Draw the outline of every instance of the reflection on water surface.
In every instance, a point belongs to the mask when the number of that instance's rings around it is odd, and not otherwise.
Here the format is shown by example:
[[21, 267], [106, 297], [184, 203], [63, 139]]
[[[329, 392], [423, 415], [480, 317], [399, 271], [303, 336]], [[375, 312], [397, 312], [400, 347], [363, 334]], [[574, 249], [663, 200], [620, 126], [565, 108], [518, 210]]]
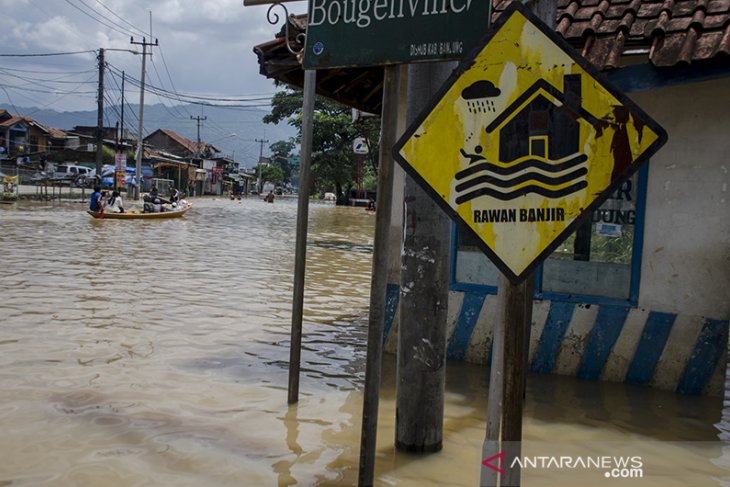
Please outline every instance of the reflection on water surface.
[[[0, 254], [2, 258], [0, 317], [0, 485], [89, 486], [173, 485], [177, 486], [356, 485], [361, 406], [374, 216], [361, 209], [311, 205], [300, 404], [287, 407], [286, 390], [296, 206], [294, 200], [267, 205], [255, 200], [198, 199], [193, 210], [180, 220], [140, 221], [102, 221], [90, 219], [79, 204], [43, 204], [26, 202], [0, 207]], [[638, 387], [587, 382], [565, 377], [530, 376], [524, 438], [533, 441], [713, 441], [716, 437], [722, 401], [711, 398], [684, 397]], [[477, 486], [486, 408], [487, 370], [464, 364], [449, 364], [444, 450], [427, 458], [393, 453], [394, 394], [393, 357], [386, 357], [379, 435], [378, 484], [406, 486]]]

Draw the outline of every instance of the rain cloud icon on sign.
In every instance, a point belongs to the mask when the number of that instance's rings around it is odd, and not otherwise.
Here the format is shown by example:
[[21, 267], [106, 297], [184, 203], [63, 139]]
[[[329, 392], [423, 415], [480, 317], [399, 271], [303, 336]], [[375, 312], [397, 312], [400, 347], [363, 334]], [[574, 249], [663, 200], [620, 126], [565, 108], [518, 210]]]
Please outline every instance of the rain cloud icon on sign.
[[487, 113], [496, 111], [494, 103], [490, 98], [496, 98], [501, 94], [501, 90], [495, 86], [492, 82], [485, 80], [481, 80], [474, 83], [462, 91], [461, 96], [466, 101], [470, 113]]

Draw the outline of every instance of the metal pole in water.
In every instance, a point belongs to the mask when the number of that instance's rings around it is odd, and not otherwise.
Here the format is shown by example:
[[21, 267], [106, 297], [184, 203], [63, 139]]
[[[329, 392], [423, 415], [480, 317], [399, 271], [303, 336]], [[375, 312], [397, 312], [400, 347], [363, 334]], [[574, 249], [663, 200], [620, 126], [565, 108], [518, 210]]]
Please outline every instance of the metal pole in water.
[[392, 155], [392, 148], [395, 144], [398, 112], [397, 108], [399, 91], [399, 66], [391, 65], [384, 68], [383, 94], [378, 175], [377, 204], [372, 269], [365, 383], [363, 405], [358, 487], [373, 486], [376, 448], [379, 396], [381, 377], [385, 307], [387, 296], [388, 249], [390, 229], [390, 220], [393, 192], [393, 175], [394, 163]]
[[[502, 464], [501, 460], [508, 462], [521, 455], [522, 423], [525, 390], [529, 356], [529, 340], [531, 325], [534, 288], [534, 274], [530, 274], [521, 283], [512, 284], [505, 275], [500, 276], [499, 289], [499, 315], [493, 336], [493, 354], [490, 372], [490, 384], [488, 401], [487, 428], [483, 449], [483, 463], [481, 468], [480, 487], [502, 486], [519, 487], [521, 483], [521, 470], [518, 463], [514, 468], [507, 468], [510, 464]], [[554, 28], [557, 4], [555, 0], [534, 0], [528, 4], [533, 12], [550, 28]], [[499, 475], [495, 467], [505, 472]]]
[[298, 402], [302, 330], [304, 285], [305, 281], [306, 249], [308, 225], [308, 211], [310, 184], [310, 173], [313, 127], [313, 117], [315, 97], [316, 77], [316, 70], [305, 70], [302, 115], [302, 133], [297, 221], [295, 252], [295, 260], [293, 294], [291, 335], [288, 390], [288, 403], [292, 404]]

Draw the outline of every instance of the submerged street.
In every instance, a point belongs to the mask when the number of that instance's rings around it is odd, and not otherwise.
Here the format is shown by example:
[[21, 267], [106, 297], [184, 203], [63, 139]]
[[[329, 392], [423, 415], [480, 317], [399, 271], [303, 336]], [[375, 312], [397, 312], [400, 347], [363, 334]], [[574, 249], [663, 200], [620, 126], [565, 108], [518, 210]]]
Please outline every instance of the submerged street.
[[[0, 206], [0, 250], [2, 275], [0, 313], [0, 486], [290, 486], [353, 486], [357, 480], [374, 215], [362, 209], [312, 203], [310, 213], [300, 404], [288, 407], [286, 400], [296, 213], [296, 199], [266, 204], [255, 198], [238, 201], [198, 197], [192, 210], [181, 219], [160, 221], [106, 221], [89, 218], [82, 203], [21, 202]], [[680, 395], [643, 387], [533, 374], [528, 377], [524, 430], [525, 444], [573, 443], [584, 454], [642, 455], [646, 479], [567, 478], [558, 470], [539, 477], [524, 470], [524, 485], [721, 485], [728, 478], [718, 434], [730, 429], [722, 419], [723, 399]], [[443, 452], [421, 456], [395, 453], [393, 445], [395, 413], [394, 357], [386, 354], [378, 436], [377, 486], [478, 486], [487, 407], [488, 368], [451, 362], [447, 368], [446, 411]], [[691, 477], [676, 478], [679, 470]]]

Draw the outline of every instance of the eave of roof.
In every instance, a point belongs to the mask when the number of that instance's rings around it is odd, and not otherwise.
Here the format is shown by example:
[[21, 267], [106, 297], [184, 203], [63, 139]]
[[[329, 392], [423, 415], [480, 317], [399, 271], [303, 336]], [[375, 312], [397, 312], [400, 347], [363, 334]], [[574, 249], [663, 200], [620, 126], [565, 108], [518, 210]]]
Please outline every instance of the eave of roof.
[[[561, 35], [598, 69], [605, 71], [620, 67], [630, 62], [629, 55], [642, 54], [649, 65], [659, 68], [696, 64], [699, 70], [708, 62], [730, 65], [730, 0], [558, 0], [555, 30]], [[367, 112], [380, 113], [381, 107], [383, 68], [377, 66], [366, 68], [340, 68], [317, 70], [317, 93]], [[254, 51], [258, 57], [261, 74], [289, 85], [303, 87], [303, 72], [298, 58], [286, 48], [284, 27], [274, 39], [255, 46]], [[306, 14], [289, 16], [289, 41], [295, 51], [302, 48], [296, 37], [306, 31]], [[513, 0], [493, 0], [492, 21], [496, 19]]]

